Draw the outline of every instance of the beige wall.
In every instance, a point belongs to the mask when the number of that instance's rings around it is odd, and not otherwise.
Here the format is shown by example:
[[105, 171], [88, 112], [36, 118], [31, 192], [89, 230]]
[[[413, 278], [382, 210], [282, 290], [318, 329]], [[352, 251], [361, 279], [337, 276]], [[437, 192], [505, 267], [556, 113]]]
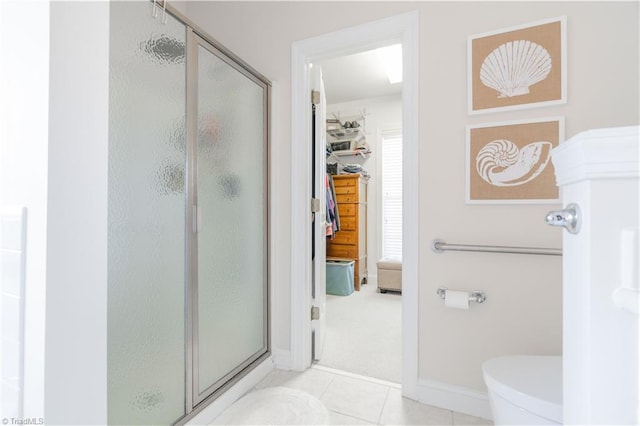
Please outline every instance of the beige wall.
[[[370, 2], [193, 2], [187, 4], [186, 13], [211, 35], [274, 82], [275, 97], [272, 178], [274, 213], [273, 231], [277, 237], [272, 256], [274, 261], [273, 282], [277, 298], [274, 302], [275, 351], [288, 351], [290, 340], [290, 216], [291, 42], [413, 10], [420, 11], [419, 70], [420, 217], [419, 290], [419, 373], [421, 380], [432, 380], [475, 389], [484, 390], [480, 366], [485, 359], [506, 353], [559, 354], [561, 350], [561, 259], [537, 256], [461, 253], [434, 254], [429, 245], [435, 237], [458, 243], [560, 247], [562, 233], [543, 224], [544, 213], [558, 205], [465, 205], [465, 125], [564, 115], [566, 139], [585, 129], [639, 124], [638, 2], [586, 2]], [[467, 116], [466, 42], [467, 36], [563, 15], [567, 15], [568, 81], [568, 103], [560, 106]], [[442, 285], [458, 289], [481, 289], [487, 293], [487, 302], [468, 311], [445, 309], [435, 292]]]

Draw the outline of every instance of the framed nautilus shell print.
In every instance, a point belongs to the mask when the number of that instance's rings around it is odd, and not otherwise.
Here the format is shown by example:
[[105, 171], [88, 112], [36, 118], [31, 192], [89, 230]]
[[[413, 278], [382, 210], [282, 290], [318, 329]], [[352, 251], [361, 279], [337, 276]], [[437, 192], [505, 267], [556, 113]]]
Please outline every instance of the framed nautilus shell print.
[[470, 204], [552, 203], [559, 203], [559, 193], [555, 181], [555, 175], [551, 158], [551, 151], [564, 139], [564, 119], [560, 117], [548, 118], [524, 121], [495, 123], [471, 126], [467, 126], [466, 172], [466, 202]]
[[560, 17], [472, 36], [468, 40], [468, 106], [469, 114], [500, 111], [566, 103], [566, 50], [565, 46], [566, 32], [566, 17]]

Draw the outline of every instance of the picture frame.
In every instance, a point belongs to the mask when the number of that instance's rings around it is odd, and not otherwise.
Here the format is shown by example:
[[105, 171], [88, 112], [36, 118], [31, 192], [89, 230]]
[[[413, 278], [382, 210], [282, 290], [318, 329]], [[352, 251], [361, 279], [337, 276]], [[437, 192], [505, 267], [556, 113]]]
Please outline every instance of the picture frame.
[[566, 16], [562, 16], [471, 36], [468, 39], [467, 53], [468, 79], [468, 115], [562, 104], [567, 102]]
[[564, 139], [564, 117], [549, 117], [525, 120], [490, 123], [467, 126], [466, 149], [466, 204], [552, 204], [559, 203], [559, 189], [556, 185], [554, 168], [551, 159], [551, 150], [560, 144]]

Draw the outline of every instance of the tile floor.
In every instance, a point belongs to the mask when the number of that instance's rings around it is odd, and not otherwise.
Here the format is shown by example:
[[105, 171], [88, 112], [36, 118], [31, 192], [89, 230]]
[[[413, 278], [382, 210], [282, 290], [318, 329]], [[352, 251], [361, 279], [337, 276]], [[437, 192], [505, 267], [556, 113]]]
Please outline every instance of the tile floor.
[[492, 425], [490, 421], [468, 415], [426, 405], [402, 397], [400, 386], [396, 384], [342, 372], [319, 366], [315, 366], [303, 372], [294, 372], [277, 370], [273, 372], [257, 385], [257, 389], [279, 386], [302, 390], [321, 400], [329, 411], [331, 424], [338, 425], [481, 425]]

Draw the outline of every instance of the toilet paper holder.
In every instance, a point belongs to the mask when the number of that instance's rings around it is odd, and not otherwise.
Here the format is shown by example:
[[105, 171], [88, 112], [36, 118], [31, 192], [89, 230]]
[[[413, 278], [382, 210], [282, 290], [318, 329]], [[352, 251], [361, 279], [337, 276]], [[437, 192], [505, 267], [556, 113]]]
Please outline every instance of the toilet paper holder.
[[[486, 294], [482, 291], [475, 290], [475, 291], [469, 293], [469, 301], [472, 301], [477, 303], [481, 303], [485, 302], [486, 298]], [[447, 288], [443, 287], [441, 287], [437, 289], [437, 293], [440, 298], [444, 300], [446, 296]]]

